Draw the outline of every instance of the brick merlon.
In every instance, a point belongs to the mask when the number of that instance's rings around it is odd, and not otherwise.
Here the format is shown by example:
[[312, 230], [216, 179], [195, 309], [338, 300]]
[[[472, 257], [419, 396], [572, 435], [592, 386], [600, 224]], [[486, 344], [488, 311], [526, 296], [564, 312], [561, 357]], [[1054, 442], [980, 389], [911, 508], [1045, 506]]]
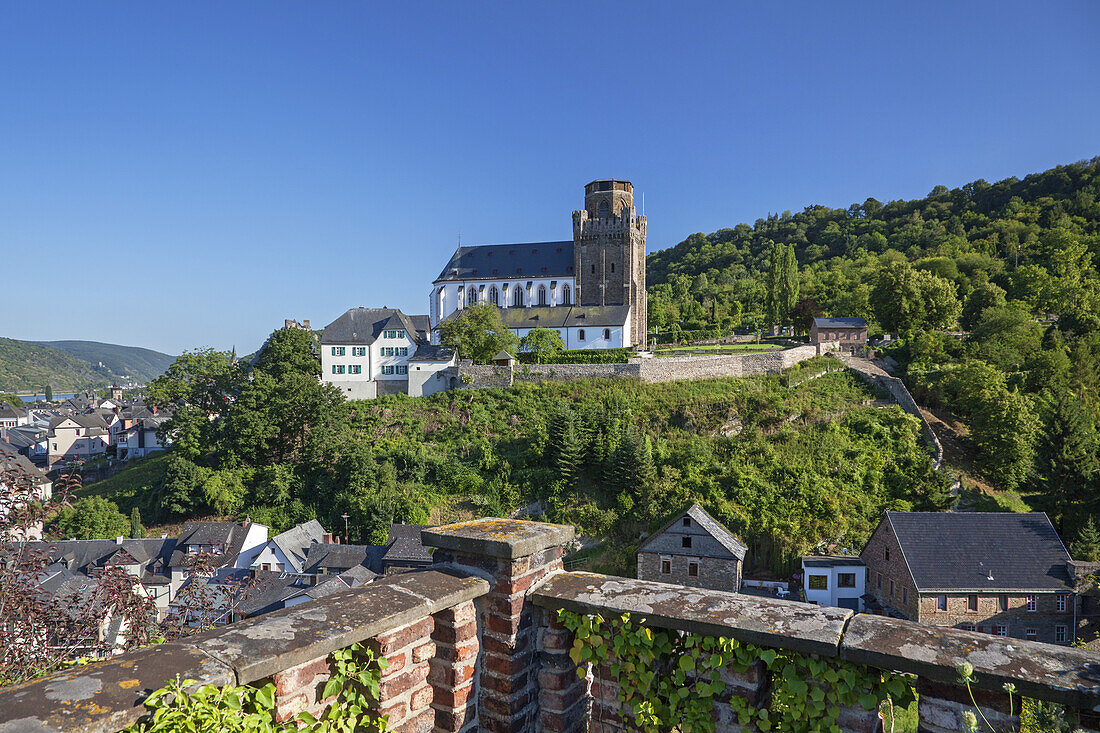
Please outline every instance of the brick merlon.
[[502, 559], [512, 560], [532, 555], [550, 547], [564, 545], [573, 539], [576, 530], [571, 526], [510, 519], [485, 518], [423, 530], [421, 536], [424, 545], [443, 549], [463, 554], [485, 556]]

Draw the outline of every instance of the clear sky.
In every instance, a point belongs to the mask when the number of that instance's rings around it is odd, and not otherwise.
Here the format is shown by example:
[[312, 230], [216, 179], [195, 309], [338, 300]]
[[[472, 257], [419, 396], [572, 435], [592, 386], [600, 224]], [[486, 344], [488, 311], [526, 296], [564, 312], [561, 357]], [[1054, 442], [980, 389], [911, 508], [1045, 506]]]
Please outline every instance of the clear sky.
[[0, 235], [2, 336], [29, 339], [86, 339], [145, 346], [173, 353], [200, 345], [251, 351], [285, 318], [309, 318], [319, 328], [353, 306], [384, 306], [426, 313], [428, 290], [460, 238], [464, 244], [568, 239], [585, 183], [597, 177], [628, 178], [645, 197], [650, 250], [785, 209], [924, 196], [934, 186], [1018, 176], [1100, 154], [1100, 2], [1023, 2], [540, 2], [24, 2], [0, 2]]

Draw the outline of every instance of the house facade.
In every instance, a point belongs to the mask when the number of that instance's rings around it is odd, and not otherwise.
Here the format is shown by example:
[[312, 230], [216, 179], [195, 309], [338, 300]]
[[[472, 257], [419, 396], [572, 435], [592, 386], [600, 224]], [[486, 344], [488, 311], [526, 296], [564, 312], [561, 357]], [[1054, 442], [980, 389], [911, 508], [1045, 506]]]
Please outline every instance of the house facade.
[[[352, 308], [325, 328], [321, 338], [322, 381], [333, 384], [348, 399], [372, 399], [380, 395], [398, 393], [419, 396], [448, 388], [440, 372], [457, 362], [451, 350], [431, 345], [428, 333], [428, 320], [426, 316], [408, 316], [396, 309]], [[410, 372], [417, 373], [411, 379]]]
[[1071, 557], [1044, 513], [912, 512], [886, 512], [860, 556], [867, 566], [867, 592], [874, 610], [933, 626], [944, 626], [1008, 637], [1062, 644], [1074, 641], [1075, 584], [1070, 569]]
[[568, 348], [615, 348], [646, 343], [646, 310], [645, 269], [646, 217], [638, 215], [633, 202], [633, 186], [628, 180], [600, 179], [585, 185], [585, 209], [573, 212], [573, 240], [563, 241], [470, 246], [459, 246], [433, 284], [428, 307], [432, 341], [438, 343], [440, 325], [468, 306], [486, 302], [500, 308], [506, 324], [521, 337], [533, 327], [557, 328]]
[[865, 592], [867, 570], [864, 561], [858, 557], [841, 555], [839, 556], [808, 556], [802, 558], [803, 582], [803, 596], [806, 601], [817, 605], [838, 607], [858, 611], [864, 611], [863, 596]]
[[637, 577], [641, 579], [723, 591], [736, 592], [740, 590], [746, 546], [697, 504], [693, 504], [688, 510], [677, 516], [651, 537], [639, 549], [637, 555]]
[[50, 421], [48, 441], [48, 462], [50, 466], [60, 463], [69, 463], [79, 460], [87, 460], [95, 456], [104, 454], [110, 444], [110, 435], [108, 425], [100, 415], [93, 413], [85, 413], [57, 417]]
[[866, 320], [861, 317], [832, 318], [824, 317], [815, 317], [812, 322], [810, 332], [810, 342], [816, 345], [835, 342], [840, 350], [852, 352], [860, 351], [866, 346], [868, 330]]

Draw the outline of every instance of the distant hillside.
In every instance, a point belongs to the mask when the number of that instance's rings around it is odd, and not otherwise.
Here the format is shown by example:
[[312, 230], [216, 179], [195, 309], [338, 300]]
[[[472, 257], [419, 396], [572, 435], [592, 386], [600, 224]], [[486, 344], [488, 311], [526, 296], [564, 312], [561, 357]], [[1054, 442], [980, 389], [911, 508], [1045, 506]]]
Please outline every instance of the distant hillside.
[[84, 360], [95, 366], [101, 364], [113, 375], [125, 381], [144, 383], [163, 373], [174, 360], [174, 356], [144, 348], [76, 340], [63, 340], [36, 343], [62, 351]]
[[174, 357], [147, 349], [83, 341], [32, 342], [9, 339], [0, 337], [0, 393], [33, 392], [42, 393], [48, 383], [56, 392], [102, 387], [116, 381], [143, 383], [162, 373], [172, 362]]
[[48, 383], [56, 392], [107, 385], [113, 377], [108, 371], [95, 368], [91, 363], [55, 348], [30, 342], [0, 338], [0, 392], [37, 392], [41, 394]]

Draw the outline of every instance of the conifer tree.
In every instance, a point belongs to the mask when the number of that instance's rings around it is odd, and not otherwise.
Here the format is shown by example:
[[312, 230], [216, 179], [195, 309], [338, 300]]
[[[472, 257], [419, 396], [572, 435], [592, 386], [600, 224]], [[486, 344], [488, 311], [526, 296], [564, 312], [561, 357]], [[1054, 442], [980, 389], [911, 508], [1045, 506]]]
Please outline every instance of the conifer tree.
[[1100, 561], [1100, 535], [1091, 516], [1089, 516], [1070, 548], [1071, 554], [1074, 559], [1092, 562]]
[[565, 424], [557, 445], [555, 465], [561, 478], [568, 484], [573, 484], [580, 475], [580, 466], [584, 451], [584, 447], [578, 435], [574, 422], [570, 421]]
[[136, 506], [131, 510], [130, 521], [130, 538], [140, 538], [144, 537], [144, 530], [141, 523], [141, 519], [139, 510]]

